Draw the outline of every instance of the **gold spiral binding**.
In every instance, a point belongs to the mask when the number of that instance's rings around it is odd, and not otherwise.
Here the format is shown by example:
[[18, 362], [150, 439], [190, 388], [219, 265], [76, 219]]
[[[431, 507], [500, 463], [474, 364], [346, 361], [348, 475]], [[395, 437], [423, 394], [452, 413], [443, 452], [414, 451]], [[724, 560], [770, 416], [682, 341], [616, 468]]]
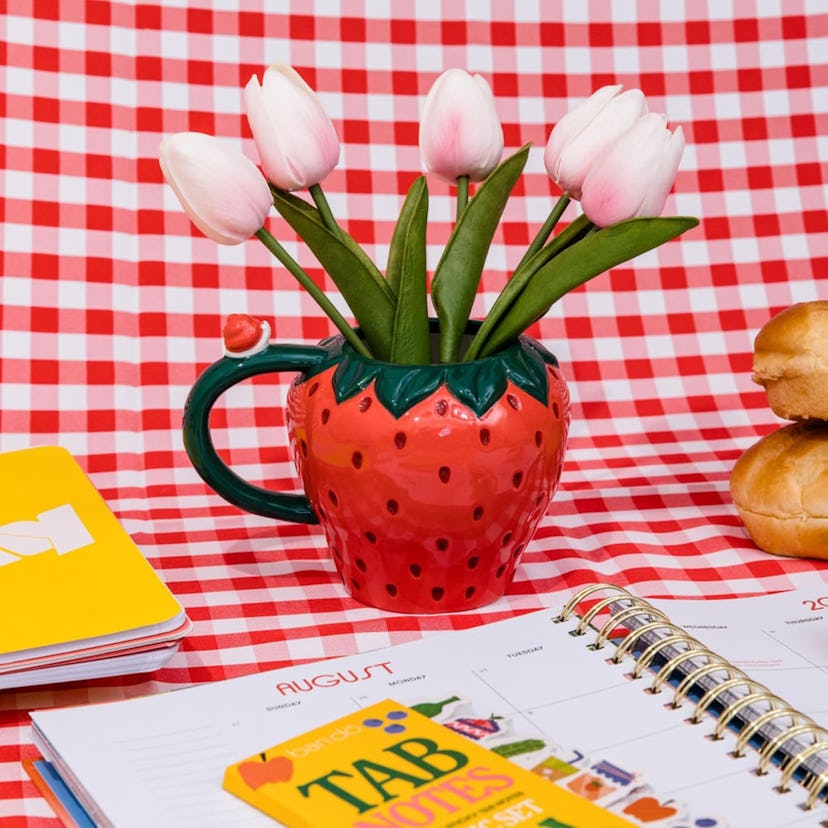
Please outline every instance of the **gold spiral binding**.
[[[573, 634], [584, 635], [594, 619], [614, 603], [621, 602], [621, 609], [613, 612], [597, 633], [592, 649], [601, 649], [615, 630], [632, 617], [645, 616], [648, 620], [629, 632], [618, 644], [612, 660], [618, 664], [649, 633], [659, 629], [670, 632], [647, 646], [636, 658], [632, 676], [637, 679], [657, 656], [672, 645], [684, 645], [686, 649], [670, 657], [658, 670], [649, 689], [658, 694], [677, 668], [691, 659], [705, 659], [704, 663], [686, 672], [673, 693], [672, 708], [680, 708], [689, 691], [705, 677], [720, 672], [727, 674], [728, 678], [714, 683], [696, 703], [690, 721], [699, 724], [710, 705], [732, 688], [744, 686], [747, 692], [725, 706], [717, 718], [713, 738], [721, 739], [729, 724], [744, 710], [753, 710], [763, 702], [770, 708], [740, 726], [733, 756], [742, 757], [751, 738], [776, 719], [788, 718], [789, 724], [760, 747], [757, 774], [764, 775], [776, 752], [798, 736], [809, 733], [813, 741], [794, 755], [783, 760], [780, 767], [781, 774], [778, 790], [785, 793], [798, 769], [806, 769], [807, 759], [824, 752], [828, 754], [828, 731], [789, 706], [785, 701], [707, 648], [681, 628], [671, 623], [666, 613], [620, 586], [598, 583], [584, 588], [574, 595], [555, 619], [556, 623], [566, 621], [586, 598], [597, 592], [606, 591], [612, 593], [597, 601], [581, 618]], [[804, 808], [812, 810], [828, 783], [828, 768], [818, 773], [809, 770], [801, 784], [808, 794]]]
[[808, 783], [807, 788], [809, 794], [804, 807], [809, 810], [813, 808], [819, 798], [822, 790], [828, 782], [828, 768], [821, 773], [814, 775], [812, 780]]
[[789, 740], [799, 735], [807, 733], [814, 734], [817, 729], [813, 722], [809, 722], [787, 728], [775, 737], [769, 740], [761, 749], [759, 755], [759, 764], [757, 768], [757, 774], [762, 775], [767, 774], [767, 767], [776, 751]]
[[646, 615], [652, 618], [660, 619], [666, 622], [670, 622], [665, 613], [644, 602], [638, 602], [612, 615], [599, 632], [593, 644], [593, 649], [601, 649], [608, 638], [610, 633], [622, 623], [627, 620], [638, 615]]
[[613, 604], [625, 599], [616, 595], [611, 595], [597, 602], [581, 617], [579, 622], [574, 631], [574, 634], [580, 636], [585, 634], [593, 619], [605, 609]]
[[694, 712], [690, 718], [693, 723], [697, 724], [701, 722], [703, 715], [709, 706], [724, 692], [732, 688], [744, 685], [751, 689], [756, 688], [764, 689], [753, 681], [743, 673], [741, 675], [729, 679], [723, 682], [718, 683], [707, 691], [701, 698], [694, 708]]
[[781, 700], [765, 688], [760, 691], [749, 693], [728, 705], [720, 714], [717, 720], [713, 735], [716, 740], [721, 739], [730, 722], [737, 716], [739, 712], [760, 702], [766, 702], [773, 707], [774, 703]]
[[704, 647], [695, 639], [688, 636], [685, 641], [689, 646], [687, 650], [678, 654], [664, 664], [655, 677], [649, 689], [654, 694], [659, 694], [663, 685], [669, 678], [675, 669], [686, 660], [704, 655], [715, 656], [711, 651]]
[[563, 622], [567, 620], [580, 603], [593, 593], [601, 591], [611, 590], [617, 593], [616, 599], [624, 597], [634, 600], [639, 600], [626, 590], [621, 587], [601, 583], [597, 583], [583, 588], [570, 599], [555, 620], [559, 622]]
[[[802, 764], [805, 760], [814, 755], [828, 750], [828, 740], [824, 739], [816, 740], [816, 731], [814, 732], [815, 742], [804, 748], [797, 754], [784, 764], [778, 788], [782, 792], [786, 792], [789, 788], [790, 782], [795, 772]], [[821, 731], [827, 738], [828, 733]]]
[[642, 652], [640, 656], [636, 659], [636, 663], [632, 673], [633, 678], [640, 678], [644, 671], [662, 650], [675, 644], [681, 643], [688, 644], [688, 638], [686, 633], [683, 633], [666, 636], [653, 643]]
[[691, 688], [703, 677], [722, 670], [732, 676], [738, 670], [724, 661], [716, 654], [709, 650], [706, 650], [705, 654], [710, 656], [710, 661], [706, 664], [699, 667], [687, 674], [678, 685], [674, 694], [672, 705], [674, 709], [681, 707], [685, 697]]
[[747, 724], [740, 730], [733, 753], [734, 757], [741, 757], [745, 755], [745, 749], [751, 738], [767, 724], [777, 718], [788, 717], [791, 721], [791, 727], [796, 722], [805, 722], [805, 717], [790, 707], [784, 706], [774, 708], [765, 712]]
[[626, 654], [634, 649], [637, 642], [648, 633], [657, 629], [668, 629], [683, 632], [678, 627], [674, 625], [666, 619], [657, 619], [641, 626], [630, 632], [618, 645], [615, 653], [612, 659], [613, 663], [620, 663]]

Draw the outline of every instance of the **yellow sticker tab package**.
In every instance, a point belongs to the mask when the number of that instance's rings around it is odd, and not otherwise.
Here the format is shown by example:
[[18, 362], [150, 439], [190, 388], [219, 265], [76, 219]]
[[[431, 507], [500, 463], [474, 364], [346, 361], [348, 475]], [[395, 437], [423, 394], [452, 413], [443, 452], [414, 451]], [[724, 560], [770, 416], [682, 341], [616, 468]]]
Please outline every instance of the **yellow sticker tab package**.
[[227, 768], [224, 779], [224, 788], [290, 828], [509, 828], [612, 828], [634, 824], [550, 782], [426, 717], [388, 699], [289, 740]]

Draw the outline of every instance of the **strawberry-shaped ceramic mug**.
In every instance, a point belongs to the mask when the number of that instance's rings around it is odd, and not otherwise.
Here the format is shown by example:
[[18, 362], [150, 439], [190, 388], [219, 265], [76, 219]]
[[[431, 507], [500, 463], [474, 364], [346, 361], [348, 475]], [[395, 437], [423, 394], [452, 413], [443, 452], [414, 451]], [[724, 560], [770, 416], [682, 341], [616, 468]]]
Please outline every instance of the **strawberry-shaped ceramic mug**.
[[[184, 443], [191, 462], [208, 485], [229, 502], [253, 513], [288, 521], [321, 524], [338, 573], [351, 596], [365, 604], [392, 611], [418, 613], [458, 611], [480, 607], [505, 594], [521, 555], [540, 522], [559, 483], [569, 422], [569, 394], [554, 355], [525, 334], [506, 349], [477, 361], [409, 366], [363, 358], [338, 335], [313, 346], [267, 343], [268, 329], [257, 336], [254, 324], [244, 336], [226, 337], [226, 356], [208, 367], [192, 387], [184, 412]], [[209, 412], [228, 388], [253, 376], [273, 372], [297, 372], [287, 395], [286, 416], [290, 446], [305, 494], [271, 491], [243, 480], [221, 460], [210, 437]]]

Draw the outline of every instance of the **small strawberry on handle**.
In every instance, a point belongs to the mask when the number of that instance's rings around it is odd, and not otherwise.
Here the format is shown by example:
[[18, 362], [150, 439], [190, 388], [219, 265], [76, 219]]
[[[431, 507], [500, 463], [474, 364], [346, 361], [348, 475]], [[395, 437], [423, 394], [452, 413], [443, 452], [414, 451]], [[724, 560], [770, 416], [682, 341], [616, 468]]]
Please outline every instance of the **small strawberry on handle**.
[[223, 330], [224, 352], [226, 356], [234, 358], [243, 358], [259, 352], [265, 349], [269, 343], [271, 332], [270, 324], [266, 321], [261, 321], [247, 314], [235, 313], [228, 316]]

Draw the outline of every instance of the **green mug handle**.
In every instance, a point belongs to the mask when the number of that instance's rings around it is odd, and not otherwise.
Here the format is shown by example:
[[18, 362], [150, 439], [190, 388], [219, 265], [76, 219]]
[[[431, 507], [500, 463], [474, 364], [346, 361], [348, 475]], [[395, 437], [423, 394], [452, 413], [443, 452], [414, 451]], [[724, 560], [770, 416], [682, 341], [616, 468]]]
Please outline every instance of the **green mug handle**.
[[248, 512], [292, 522], [314, 524], [319, 522], [307, 495], [275, 492], [249, 483], [232, 471], [218, 455], [211, 438], [209, 426], [210, 413], [217, 399], [233, 385], [257, 375], [274, 372], [291, 371], [306, 375], [321, 363], [329, 353], [321, 347], [285, 344], [270, 345], [261, 352], [242, 358], [225, 357], [211, 364], [197, 379], [188, 396], [183, 415], [183, 431], [184, 445], [191, 462], [204, 481], [224, 499]]

